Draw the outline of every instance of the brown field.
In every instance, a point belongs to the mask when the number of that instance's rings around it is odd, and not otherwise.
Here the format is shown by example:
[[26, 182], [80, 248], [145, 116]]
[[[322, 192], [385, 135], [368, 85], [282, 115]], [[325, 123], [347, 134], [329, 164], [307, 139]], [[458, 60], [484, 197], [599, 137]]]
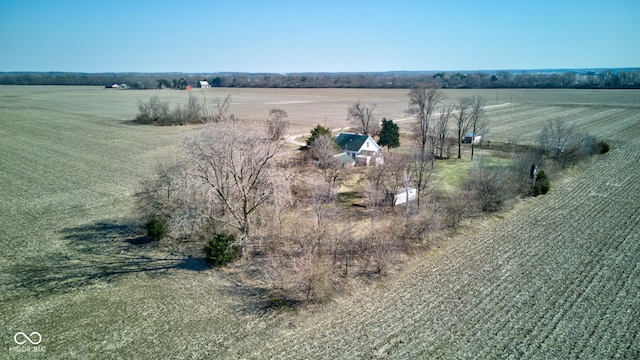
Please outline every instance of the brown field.
[[[224, 271], [207, 269], [201, 261], [153, 244], [140, 243], [140, 232], [131, 224], [132, 196], [140, 179], [152, 173], [156, 164], [178, 154], [181, 138], [195, 127], [155, 127], [132, 125], [138, 99], [145, 100], [155, 95], [172, 102], [184, 101], [189, 94], [178, 91], [122, 91], [88, 87], [24, 87], [0, 86], [0, 358], [242, 358], [507, 358], [639, 358], [640, 350], [640, 184], [637, 180], [640, 161], [640, 91], [594, 90], [447, 90], [450, 101], [472, 94], [482, 94], [493, 107], [486, 110], [490, 123], [489, 140], [529, 143], [544, 122], [559, 118], [608, 141], [613, 149], [568, 172], [546, 196], [520, 201], [512, 211], [483, 220], [453, 236], [442, 248], [411, 260], [406, 270], [320, 308], [278, 311], [268, 310], [268, 292], [242, 284]], [[207, 92], [208, 101], [232, 94], [231, 112], [257, 120], [264, 119], [272, 107], [289, 112], [293, 134], [305, 133], [318, 123], [337, 129], [346, 126], [346, 108], [356, 100], [377, 104], [378, 115], [396, 119], [406, 118], [407, 90], [323, 89], [213, 89]], [[14, 334], [40, 332], [47, 353], [17, 353]]]

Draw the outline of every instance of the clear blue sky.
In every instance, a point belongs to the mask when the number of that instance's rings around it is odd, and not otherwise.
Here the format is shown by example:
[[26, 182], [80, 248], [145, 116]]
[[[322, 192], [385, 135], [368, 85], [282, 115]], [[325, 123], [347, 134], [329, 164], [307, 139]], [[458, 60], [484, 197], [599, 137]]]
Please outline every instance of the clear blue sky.
[[480, 1], [414, 0], [370, 1], [330, 0], [315, 1], [181, 0], [164, 1], [110, 0], [1, 0], [0, 5], [0, 71], [137, 72], [308, 72], [419, 70], [472, 70], [615, 67], [640, 67], [640, 0], [602, 0]]

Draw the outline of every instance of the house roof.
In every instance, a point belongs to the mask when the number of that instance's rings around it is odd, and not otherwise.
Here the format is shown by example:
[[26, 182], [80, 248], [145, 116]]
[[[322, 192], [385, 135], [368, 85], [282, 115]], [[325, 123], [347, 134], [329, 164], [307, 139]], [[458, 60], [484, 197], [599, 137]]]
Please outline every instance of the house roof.
[[[359, 151], [370, 136], [362, 134], [346, 133], [340, 133], [336, 136], [335, 141], [342, 150], [351, 151], [355, 152]], [[375, 143], [372, 138], [373, 143]]]
[[465, 137], [476, 137], [481, 135], [476, 133], [470, 132], [469, 132], [465, 134]]

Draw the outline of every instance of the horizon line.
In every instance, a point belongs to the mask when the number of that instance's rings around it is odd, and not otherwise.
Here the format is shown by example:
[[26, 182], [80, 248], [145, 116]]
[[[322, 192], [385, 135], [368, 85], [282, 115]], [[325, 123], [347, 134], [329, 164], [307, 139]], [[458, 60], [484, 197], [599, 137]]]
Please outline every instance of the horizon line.
[[275, 74], [279, 75], [302, 74], [373, 74], [396, 73], [438, 73], [442, 72], [447, 73], [471, 73], [494, 72], [556, 72], [560, 71], [567, 72], [598, 70], [640, 70], [640, 66], [634, 67], [594, 67], [572, 68], [563, 67], [553, 68], [526, 68], [496, 69], [472, 69], [444, 70], [440, 69], [430, 70], [397, 70], [365, 71], [296, 71], [292, 72], [262, 71], [95, 71], [91, 72], [85, 71], [38, 70], [20, 70], [0, 71], [0, 74], [23, 73], [50, 73], [73, 74]]

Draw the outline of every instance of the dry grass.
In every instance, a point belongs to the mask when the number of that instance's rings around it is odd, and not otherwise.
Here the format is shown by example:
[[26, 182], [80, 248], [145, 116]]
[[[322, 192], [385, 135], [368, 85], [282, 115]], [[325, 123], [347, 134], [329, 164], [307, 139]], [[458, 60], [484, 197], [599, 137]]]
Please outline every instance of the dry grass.
[[[640, 114], [637, 91], [547, 90], [447, 91], [451, 99], [479, 92], [489, 100], [513, 104], [488, 110], [492, 137], [528, 137], [538, 131], [536, 125], [554, 117], [577, 122], [580, 128], [611, 141], [613, 151], [559, 182], [547, 196], [527, 200], [508, 213], [449, 241], [441, 250], [410, 263], [407, 270], [392, 276], [380, 286], [366, 288], [319, 309], [275, 313], [269, 295], [260, 288], [243, 285], [224, 272], [208, 270], [201, 261], [166, 247], [145, 242], [129, 221], [133, 193], [140, 178], [150, 175], [158, 162], [175, 155], [183, 136], [194, 127], [145, 127], [127, 123], [135, 117], [137, 100], [157, 95], [164, 101], [186, 101], [186, 91], [122, 91], [85, 87], [0, 87], [0, 314], [1, 357], [12, 357], [13, 336], [17, 331], [42, 333], [47, 358], [389, 358], [446, 357], [593, 358], [638, 357], [640, 346], [640, 269], [639, 264], [640, 192], [637, 179]], [[209, 99], [232, 93], [232, 113], [265, 120], [271, 108], [278, 107], [288, 112], [293, 123], [292, 132], [306, 132], [318, 123], [335, 128], [346, 126], [346, 109], [357, 99], [377, 103], [380, 117], [404, 118], [407, 90], [359, 90], [211, 89]]]

